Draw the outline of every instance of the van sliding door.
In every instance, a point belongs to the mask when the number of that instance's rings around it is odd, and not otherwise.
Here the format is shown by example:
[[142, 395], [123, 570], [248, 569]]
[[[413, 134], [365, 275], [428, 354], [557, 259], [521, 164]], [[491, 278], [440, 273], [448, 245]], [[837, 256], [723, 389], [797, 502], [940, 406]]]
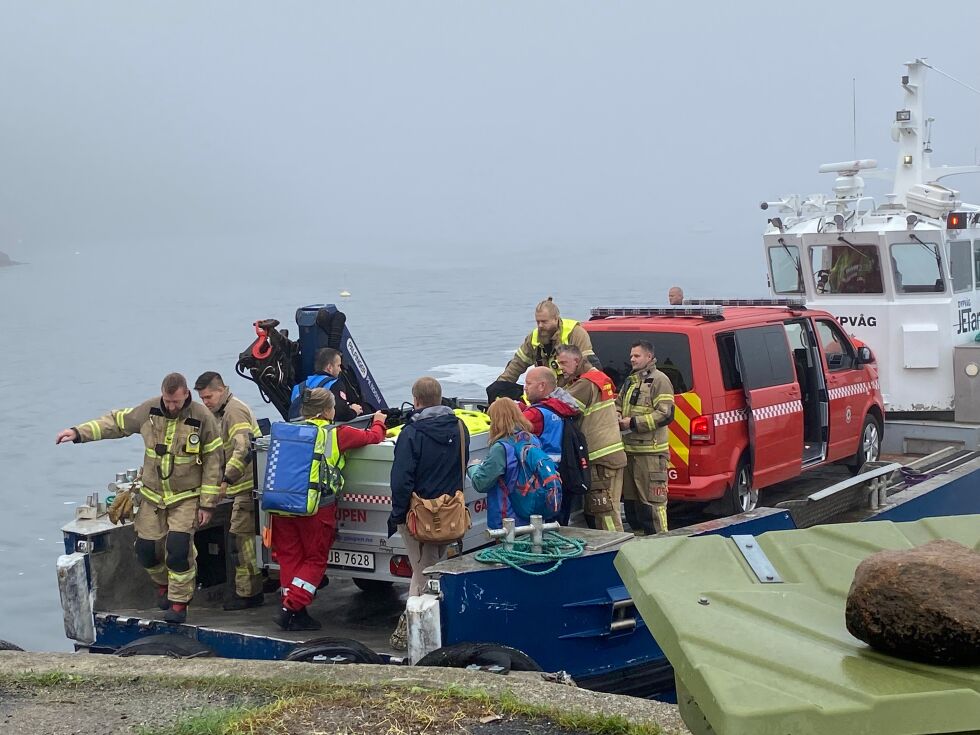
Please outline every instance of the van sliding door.
[[740, 329], [735, 332], [736, 352], [748, 409], [748, 422], [753, 484], [758, 488], [797, 476], [802, 470], [803, 436], [803, 414], [800, 389], [797, 382], [785, 330], [782, 324]]

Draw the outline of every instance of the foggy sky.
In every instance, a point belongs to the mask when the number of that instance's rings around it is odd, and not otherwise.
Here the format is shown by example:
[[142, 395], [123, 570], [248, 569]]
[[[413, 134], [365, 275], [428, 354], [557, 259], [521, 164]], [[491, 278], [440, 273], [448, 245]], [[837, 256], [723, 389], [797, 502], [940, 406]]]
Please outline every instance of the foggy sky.
[[[346, 259], [547, 248], [573, 254], [600, 251], [612, 267], [628, 266], [637, 257], [673, 257], [678, 246], [710, 250], [714, 267], [758, 271], [765, 218], [757, 202], [788, 193], [830, 192], [834, 179], [815, 173], [819, 163], [853, 158], [851, 80], [857, 78], [858, 154], [892, 169], [896, 153], [888, 128], [901, 99], [902, 63], [918, 56], [980, 88], [980, 49], [969, 37], [980, 25], [980, 3], [954, 1], [933, 7], [928, 18], [911, 16], [921, 2], [734, 3], [574, 2], [60, 2], [1, 0], [0, 16], [0, 248], [23, 260], [41, 251], [107, 241], [138, 247], [193, 238], [274, 239], [287, 249], [313, 242], [344, 252]], [[980, 139], [980, 97], [929, 71], [926, 107], [935, 118], [933, 163], [972, 164]], [[978, 200], [980, 176], [946, 180]]]

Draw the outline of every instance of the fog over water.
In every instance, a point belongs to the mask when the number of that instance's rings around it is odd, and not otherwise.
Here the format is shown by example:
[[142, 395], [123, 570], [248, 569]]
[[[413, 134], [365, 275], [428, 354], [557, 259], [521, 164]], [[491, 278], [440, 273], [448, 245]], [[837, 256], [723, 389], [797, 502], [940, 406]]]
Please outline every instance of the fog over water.
[[[830, 191], [834, 179], [816, 173], [818, 164], [853, 158], [852, 77], [857, 87], [857, 155], [893, 168], [895, 151], [887, 130], [901, 99], [902, 63], [918, 56], [980, 88], [980, 49], [949, 30], [980, 27], [980, 5], [949, 2], [925, 18], [909, 15], [923, 6], [907, 2], [823, 3], [818, 6], [694, 4], [665, 8], [649, 2], [405, 3], [64, 3], [0, 3], [0, 250], [28, 265], [0, 269], [0, 415], [8, 429], [0, 444], [0, 637], [36, 650], [66, 650], [53, 563], [63, 548], [59, 529], [87, 493], [103, 490], [116, 471], [140, 463], [139, 439], [55, 448], [58, 430], [156, 394], [162, 374], [217, 369], [228, 377], [258, 318], [275, 317], [290, 325], [297, 306], [354, 294], [343, 306], [362, 351], [390, 401], [402, 401], [418, 374], [442, 376], [447, 394], [479, 394], [531, 327], [533, 303], [552, 294], [566, 315], [583, 319], [597, 303], [660, 301], [674, 282], [694, 296], [765, 294], [759, 201], [795, 192]], [[973, 163], [980, 142], [980, 96], [930, 71], [926, 96], [937, 165]], [[980, 200], [980, 176], [947, 180], [970, 201]], [[253, 385], [234, 379], [233, 391], [269, 417]], [[868, 181], [868, 192], [880, 196], [888, 186]]]

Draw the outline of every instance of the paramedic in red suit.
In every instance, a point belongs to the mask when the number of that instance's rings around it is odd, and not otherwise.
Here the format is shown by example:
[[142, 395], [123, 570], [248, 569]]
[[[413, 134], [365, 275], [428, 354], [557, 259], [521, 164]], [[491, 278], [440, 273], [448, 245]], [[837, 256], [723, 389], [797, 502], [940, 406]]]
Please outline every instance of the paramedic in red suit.
[[[323, 492], [318, 512], [311, 516], [274, 516], [272, 523], [272, 544], [280, 566], [280, 577], [283, 587], [281, 607], [273, 620], [285, 630], [319, 630], [322, 624], [308, 613], [307, 608], [312, 602], [318, 585], [326, 571], [329, 551], [336, 537], [336, 496], [334, 492]], [[351, 449], [381, 442], [385, 437], [384, 413], [379, 412], [374, 415], [370, 429], [364, 430], [342, 425], [329, 428], [323, 453], [328, 463], [339, 469], [343, 467], [343, 454]], [[317, 388], [305, 392], [302, 407], [302, 415], [307, 422], [322, 427], [330, 425], [334, 418], [336, 404], [334, 395], [328, 390]]]

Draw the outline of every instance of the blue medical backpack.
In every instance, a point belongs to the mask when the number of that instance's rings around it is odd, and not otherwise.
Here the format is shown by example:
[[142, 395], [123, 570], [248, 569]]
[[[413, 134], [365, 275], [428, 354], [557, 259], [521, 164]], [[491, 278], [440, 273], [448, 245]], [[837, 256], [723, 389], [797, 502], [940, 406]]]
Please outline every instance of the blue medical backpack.
[[[320, 481], [311, 485], [310, 472], [314, 460], [316, 439], [319, 431], [335, 431], [307, 423], [291, 423], [275, 422], [271, 426], [270, 442], [262, 487], [261, 508], [266, 511], [284, 515], [297, 515], [306, 516], [316, 514], [325, 495], [332, 503], [336, 497], [334, 490], [338, 491], [342, 485], [342, 478], [338, 469], [330, 465], [325, 458], [321, 458]], [[326, 437], [326, 450], [330, 449], [330, 437]]]

